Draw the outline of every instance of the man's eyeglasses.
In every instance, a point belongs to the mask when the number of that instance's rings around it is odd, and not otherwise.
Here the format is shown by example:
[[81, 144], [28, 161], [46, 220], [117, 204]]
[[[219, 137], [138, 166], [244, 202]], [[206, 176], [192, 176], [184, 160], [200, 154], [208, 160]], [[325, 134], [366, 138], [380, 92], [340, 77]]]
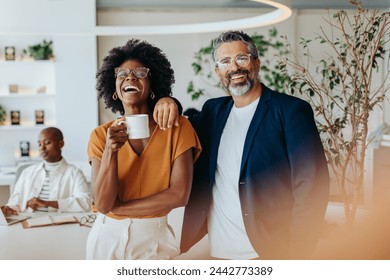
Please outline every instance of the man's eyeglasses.
[[96, 218], [96, 214], [92, 214], [84, 216], [79, 219], [79, 225], [81, 226], [92, 227], [92, 224], [95, 222]]
[[229, 69], [232, 67], [233, 59], [237, 65], [241, 67], [245, 67], [249, 65], [250, 61], [251, 54], [241, 54], [233, 58], [227, 57], [220, 60], [216, 62], [217, 67], [221, 69], [222, 70]]
[[117, 67], [119, 68], [115, 68], [115, 77], [120, 80], [123, 80], [127, 78], [132, 73], [136, 78], [141, 79], [146, 78], [150, 70], [149, 68], [143, 67], [138, 67], [134, 69], [125, 68], [121, 68]]

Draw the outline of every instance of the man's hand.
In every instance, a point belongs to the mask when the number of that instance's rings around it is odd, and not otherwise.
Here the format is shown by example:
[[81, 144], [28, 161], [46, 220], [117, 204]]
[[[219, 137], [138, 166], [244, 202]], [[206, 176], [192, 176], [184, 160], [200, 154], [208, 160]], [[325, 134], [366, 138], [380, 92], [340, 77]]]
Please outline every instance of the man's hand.
[[162, 98], [156, 103], [153, 114], [153, 117], [156, 123], [159, 125], [160, 129], [165, 130], [168, 128], [171, 128], [173, 124], [177, 127], [179, 125], [178, 120], [179, 120], [178, 107], [177, 105], [172, 98], [168, 97], [163, 97], [165, 98]]
[[30, 208], [34, 211], [38, 210], [36, 209], [38, 208], [49, 207], [58, 209], [59, 208], [58, 201], [47, 201], [39, 199], [35, 197], [27, 201], [26, 208]]
[[1, 206], [1, 210], [4, 214], [6, 216], [17, 215], [18, 213], [17, 211], [8, 206]]
[[34, 198], [31, 199], [27, 202], [26, 207], [26, 208], [30, 208], [35, 211], [37, 210], [37, 208], [43, 207], [47, 207], [46, 202], [46, 201], [39, 199], [34, 197]]

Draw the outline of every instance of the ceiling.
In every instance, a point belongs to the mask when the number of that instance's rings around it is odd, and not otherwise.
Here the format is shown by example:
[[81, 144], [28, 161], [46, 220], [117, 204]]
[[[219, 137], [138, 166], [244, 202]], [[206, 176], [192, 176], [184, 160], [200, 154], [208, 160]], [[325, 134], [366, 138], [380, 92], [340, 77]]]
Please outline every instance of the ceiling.
[[[246, 0], [96, 0], [96, 5], [98, 9], [109, 8], [135, 8], [139, 9], [144, 8], [244, 8], [261, 7], [261, 4]], [[325, 9], [329, 8], [331, 9], [344, 8], [346, 9], [354, 7], [349, 2], [349, 0], [291, 0], [292, 8], [299, 9]], [[382, 9], [386, 9], [390, 8], [390, 0], [360, 0], [365, 8], [373, 9], [375, 8]]]

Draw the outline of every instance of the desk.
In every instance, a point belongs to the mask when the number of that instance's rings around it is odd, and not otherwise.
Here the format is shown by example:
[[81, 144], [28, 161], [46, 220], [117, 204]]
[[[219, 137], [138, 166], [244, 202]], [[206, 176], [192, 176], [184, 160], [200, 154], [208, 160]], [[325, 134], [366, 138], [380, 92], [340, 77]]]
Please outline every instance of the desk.
[[15, 180], [15, 174], [10, 174], [2, 173], [0, 170], [0, 186], [3, 185], [13, 185]]
[[[0, 226], [0, 260], [85, 260], [86, 243], [90, 228], [76, 224], [69, 224], [23, 229], [21, 222], [10, 226]], [[193, 259], [200, 260], [209, 259], [208, 239], [204, 238], [188, 252], [175, 258], [179, 260], [189, 260]], [[174, 230], [178, 244], [180, 241], [181, 229], [184, 210], [184, 206], [171, 211], [168, 217], [169, 223]], [[88, 213], [73, 213], [75, 217], [80, 218]], [[48, 213], [36, 212], [32, 216], [41, 216]], [[59, 215], [61, 213], [51, 212], [51, 215]]]
[[9, 198], [10, 194], [10, 190], [13, 189], [14, 182], [15, 180], [15, 174], [5, 174], [0, 170], [0, 205], [5, 205], [7, 202]]
[[[85, 259], [86, 242], [90, 228], [76, 224], [69, 224], [23, 229], [21, 222], [10, 226], [0, 226], [0, 259], [7, 260], [31, 260], [35, 259], [42, 260], [81, 260]], [[75, 213], [74, 216], [78, 218], [84, 216], [86, 213]], [[34, 212], [33, 216], [37, 216]], [[37, 215], [43, 215], [41, 213]]]
[[0, 170], [0, 186], [9, 186], [10, 189], [12, 189], [15, 181], [16, 169], [16, 167], [1, 167]]

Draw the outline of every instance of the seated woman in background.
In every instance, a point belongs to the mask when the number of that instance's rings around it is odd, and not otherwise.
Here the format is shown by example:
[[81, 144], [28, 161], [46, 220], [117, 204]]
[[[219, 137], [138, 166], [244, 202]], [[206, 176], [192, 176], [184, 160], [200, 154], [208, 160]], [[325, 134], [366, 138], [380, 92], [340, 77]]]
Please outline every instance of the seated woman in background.
[[160, 49], [144, 41], [130, 39], [125, 46], [113, 48], [104, 60], [103, 65], [97, 74], [97, 88], [100, 98], [105, 99], [106, 107], [125, 116], [140, 114], [148, 114], [150, 137], [142, 139], [128, 139], [125, 117], [120, 117], [96, 128], [91, 134], [88, 149], [89, 162], [92, 166], [92, 185], [94, 206], [98, 212], [87, 242], [87, 259], [170, 259], [179, 254], [179, 248], [171, 228], [167, 222], [167, 215], [172, 209], [186, 205], [189, 197], [192, 180], [193, 164], [200, 152], [201, 148], [197, 135], [185, 117], [180, 117], [179, 125], [167, 130], [160, 130], [151, 115], [158, 99], [171, 95], [171, 88], [174, 81], [174, 74], [169, 61]]

